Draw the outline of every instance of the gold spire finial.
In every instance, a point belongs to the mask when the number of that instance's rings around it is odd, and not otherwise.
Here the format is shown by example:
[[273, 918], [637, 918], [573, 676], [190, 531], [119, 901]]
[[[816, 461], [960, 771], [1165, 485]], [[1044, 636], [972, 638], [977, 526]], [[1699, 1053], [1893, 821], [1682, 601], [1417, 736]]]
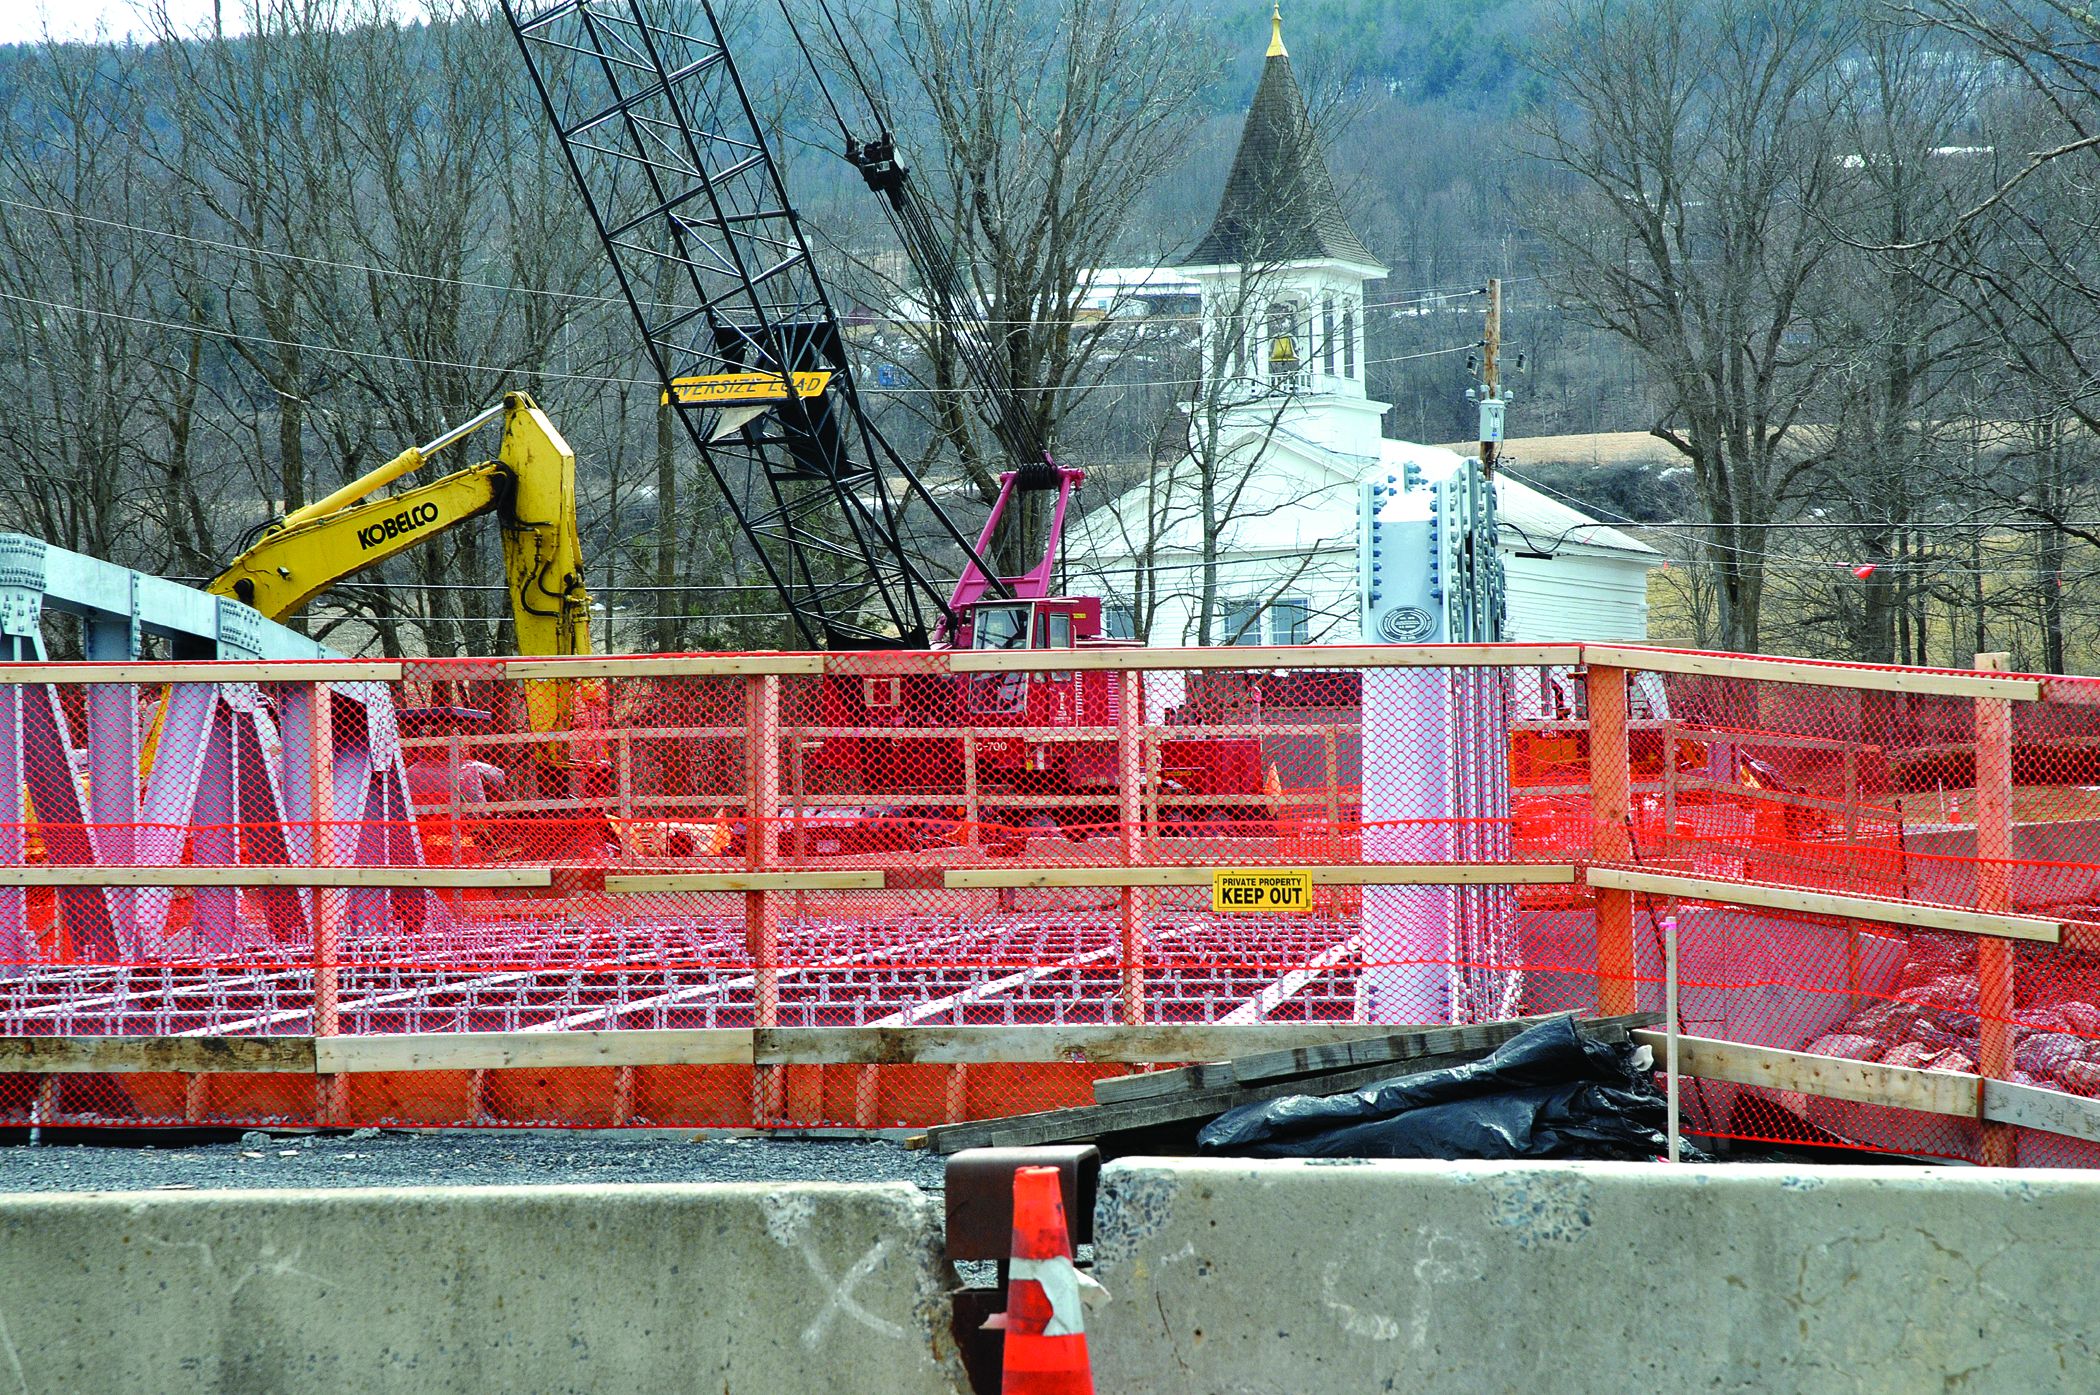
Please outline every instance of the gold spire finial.
[[1280, 0], [1276, 0], [1272, 13], [1272, 36], [1265, 57], [1288, 56], [1281, 33]]

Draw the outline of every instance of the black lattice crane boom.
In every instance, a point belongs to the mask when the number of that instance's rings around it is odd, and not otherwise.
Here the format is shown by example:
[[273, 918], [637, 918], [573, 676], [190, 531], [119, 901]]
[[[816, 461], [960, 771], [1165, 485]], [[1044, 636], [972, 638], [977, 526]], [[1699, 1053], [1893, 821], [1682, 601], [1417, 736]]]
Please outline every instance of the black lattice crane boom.
[[640, 0], [566, 0], [531, 11], [505, 0], [504, 8], [574, 178], [669, 399], [804, 641], [823, 648], [922, 647], [950, 611], [945, 585], [927, 575], [906, 545], [902, 513], [915, 500], [941, 536], [985, 572], [979, 552], [871, 423], [858, 396], [840, 325], [711, 3], [669, 5]]

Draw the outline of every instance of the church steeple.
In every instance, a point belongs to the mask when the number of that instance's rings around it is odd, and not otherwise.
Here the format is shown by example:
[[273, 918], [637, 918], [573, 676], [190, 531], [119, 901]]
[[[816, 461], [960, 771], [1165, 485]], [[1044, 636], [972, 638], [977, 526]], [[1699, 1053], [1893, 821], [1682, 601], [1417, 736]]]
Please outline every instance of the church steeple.
[[1376, 266], [1376, 261], [1349, 224], [1339, 202], [1281, 37], [1280, 2], [1272, 12], [1272, 34], [1264, 65], [1213, 226], [1184, 261], [1193, 265], [1241, 265], [1318, 259]]

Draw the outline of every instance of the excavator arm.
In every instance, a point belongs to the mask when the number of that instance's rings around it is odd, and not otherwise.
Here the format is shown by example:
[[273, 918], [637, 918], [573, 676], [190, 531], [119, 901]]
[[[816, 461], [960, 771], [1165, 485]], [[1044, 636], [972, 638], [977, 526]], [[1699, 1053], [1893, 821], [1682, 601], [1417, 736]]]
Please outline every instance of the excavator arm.
[[[506, 574], [520, 653], [531, 657], [589, 654], [589, 607], [576, 520], [575, 455], [546, 414], [524, 393], [512, 393], [501, 404], [420, 447], [413, 447], [362, 478], [274, 522], [205, 589], [244, 601], [275, 621], [295, 613], [329, 588], [470, 519], [494, 511], [502, 533]], [[368, 497], [421, 467], [435, 454], [500, 416], [504, 424], [498, 458], [392, 494]]]
[[[242, 600], [275, 621], [292, 614], [335, 585], [481, 514], [495, 513], [503, 540], [506, 578], [520, 655], [538, 657], [590, 654], [589, 606], [577, 522], [574, 453], [544, 411], [525, 393], [510, 393], [503, 402], [420, 447], [412, 447], [355, 482], [266, 526], [254, 543], [206, 585], [208, 591]], [[396, 493], [370, 497], [500, 416], [504, 425], [498, 457]], [[533, 732], [563, 732], [571, 727], [577, 700], [575, 681], [555, 678], [525, 683], [527, 719]], [[549, 742], [539, 754], [544, 765], [559, 768], [571, 764], [566, 743]]]

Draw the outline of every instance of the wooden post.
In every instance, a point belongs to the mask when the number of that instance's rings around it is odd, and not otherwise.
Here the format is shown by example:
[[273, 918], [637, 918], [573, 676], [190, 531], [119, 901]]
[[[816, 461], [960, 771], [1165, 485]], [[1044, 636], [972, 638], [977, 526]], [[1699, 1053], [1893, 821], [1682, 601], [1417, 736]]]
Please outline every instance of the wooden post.
[[[2003, 699], [1976, 699], [1975, 708], [1976, 855], [1977, 909], [2002, 914], [2012, 909], [2006, 867], [2012, 855], [2011, 822], [2011, 772], [2012, 724], [2010, 702]], [[2012, 1014], [2015, 1004], [2013, 946], [2005, 938], [1985, 937], [1978, 941], [1979, 1074], [1987, 1079], [2006, 1079], [2013, 1067]], [[1981, 1124], [1981, 1163], [2007, 1167], [2015, 1162], [2017, 1137], [2013, 1125], [1988, 1121]], [[1992, 672], [2008, 671], [2009, 654], [1983, 653], [1976, 655], [1975, 669]]]
[[1677, 807], [1678, 801], [1677, 745], [1678, 739], [1677, 725], [1674, 719], [1664, 719], [1662, 726], [1662, 765], [1663, 847], [1657, 851], [1664, 856], [1673, 855], [1678, 833]]
[[[1120, 858], [1126, 867], [1143, 861], [1143, 779], [1144, 775], [1142, 679], [1136, 672], [1109, 674], [1110, 680], [1120, 685], [1117, 732]], [[1127, 885], [1120, 891], [1120, 956], [1122, 968], [1120, 1021], [1129, 1026], [1145, 1022], [1145, 954], [1152, 890]]]
[[1158, 734], [1148, 722], [1143, 727], [1142, 767], [1143, 809], [1147, 835], [1143, 844], [1147, 855], [1156, 855], [1162, 819], [1160, 767], [1162, 760]]
[[[753, 871], [774, 870], [776, 862], [780, 784], [780, 681], [777, 674], [747, 676], [745, 683], [746, 729], [746, 866]], [[779, 1026], [778, 894], [758, 889], [746, 892], [746, 944], [753, 965], [754, 1025], [761, 1029]], [[781, 1118], [785, 1103], [780, 1067], [762, 1066], [754, 1068], [754, 1124]]]
[[980, 816], [977, 753], [977, 736], [974, 727], [964, 730], [962, 740], [965, 813], [964, 846], [975, 847], [979, 841], [979, 824]]
[[616, 758], [618, 765], [618, 778], [617, 791], [619, 815], [624, 825], [633, 819], [632, 747], [629, 732], [623, 727], [616, 738]]
[[1339, 761], [1338, 757], [1339, 727], [1330, 723], [1323, 729], [1323, 762], [1327, 835], [1325, 841], [1328, 857], [1338, 859], [1342, 856], [1340, 827], [1341, 823], [1341, 805], [1339, 783]]
[[[333, 783], [332, 687], [324, 681], [308, 684], [307, 747], [311, 863], [319, 867], [336, 862]], [[342, 890], [318, 887], [313, 890], [312, 1033], [317, 1037], [339, 1034], [339, 969], [341, 913], [345, 894]], [[347, 1082], [340, 1076], [323, 1074], [316, 1077], [318, 1122], [326, 1124], [339, 1120], [345, 1111]]]
[[[1592, 861], [1620, 864], [1631, 859], [1631, 781], [1627, 721], [1627, 670], [1592, 664], [1586, 671], [1590, 775], [1592, 795]], [[1601, 888], [1594, 890], [1597, 925], [1597, 989], [1599, 1014], [1613, 1015], [1636, 1012], [1637, 991], [1631, 892]]]
[[807, 865], [807, 840], [805, 828], [805, 761], [801, 728], [791, 733], [790, 752], [789, 808], [792, 854], [789, 859], [791, 865], [798, 867]]
[[[446, 734], [447, 778], [447, 809], [448, 831], [451, 853], [449, 859], [453, 865], [459, 865], [464, 861], [461, 847], [461, 790], [464, 764], [462, 738], [456, 729]], [[456, 894], [453, 900], [455, 912], [460, 903]]]
[[865, 1129], [876, 1128], [879, 1079], [878, 1072], [882, 1068], [873, 1064], [856, 1067], [854, 1107], [855, 1126]]

